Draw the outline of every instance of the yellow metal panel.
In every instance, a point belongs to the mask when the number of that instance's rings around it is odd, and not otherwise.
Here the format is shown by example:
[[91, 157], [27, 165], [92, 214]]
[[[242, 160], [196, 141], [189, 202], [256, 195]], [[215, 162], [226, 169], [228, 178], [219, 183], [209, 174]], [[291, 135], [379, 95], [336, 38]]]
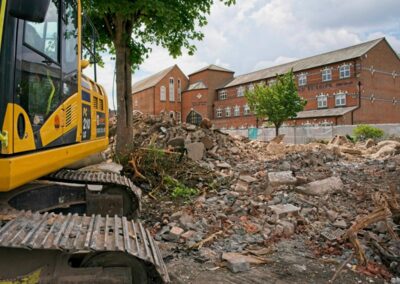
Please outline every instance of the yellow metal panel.
[[12, 142], [14, 128], [13, 125], [13, 109], [14, 111], [13, 104], [11, 104], [11, 103], [7, 105], [4, 122], [3, 121], [2, 131], [8, 133], [8, 140], [7, 147], [1, 147], [1, 153], [4, 154], [12, 154], [13, 152], [13, 140]]
[[2, 39], [4, 24], [5, 13], [6, 5], [7, 0], [3, 0], [0, 9], [1, 9], [0, 12], [0, 49], [1, 51], [2, 43]]
[[[53, 112], [40, 129], [40, 135], [43, 147], [49, 144], [63, 135], [63, 129], [62, 125], [64, 124], [64, 120], [63, 122], [65, 116], [64, 111], [61, 104], [54, 112]], [[58, 121], [58, 128], [56, 125], [56, 121]]]
[[[43, 147], [47, 145], [59, 138], [64, 134], [71, 130], [78, 125], [78, 121], [81, 119], [78, 116], [79, 111], [78, 108], [78, 94], [74, 94], [74, 95], [67, 99], [62, 105], [58, 107], [50, 117], [46, 120], [45, 124], [41, 127], [40, 132]], [[66, 114], [67, 116], [67, 110], [71, 112], [71, 119], [69, 124], [67, 124]], [[55, 121], [57, 116], [60, 123], [57, 128]]]
[[[64, 134], [70, 131], [78, 126], [78, 124], [81, 124], [81, 119], [78, 115], [78, 109], [82, 107], [81, 106], [78, 102], [79, 101], [78, 94], [75, 94], [68, 99], [63, 103], [64, 113], [64, 125], [63, 123], [64, 130]], [[69, 122], [70, 119], [70, 124]]]
[[108, 139], [106, 136], [104, 139], [87, 142], [38, 152], [28, 154], [9, 158], [0, 158], [0, 192], [4, 192], [9, 191], [17, 187], [53, 172], [84, 158], [89, 155], [105, 150], [108, 145]]
[[[13, 112], [14, 120], [14, 129], [13, 134], [14, 132], [13, 139], [14, 149], [14, 153], [16, 153], [28, 151], [35, 150], [36, 146], [35, 146], [33, 130], [31, 124], [30, 120], [27, 114], [23, 108], [16, 104], [14, 104], [14, 114]], [[22, 138], [19, 137], [18, 130], [18, 126], [17, 122], [20, 115], [22, 115], [24, 119], [25, 123], [25, 132]], [[11, 105], [13, 104], [8, 104]]]

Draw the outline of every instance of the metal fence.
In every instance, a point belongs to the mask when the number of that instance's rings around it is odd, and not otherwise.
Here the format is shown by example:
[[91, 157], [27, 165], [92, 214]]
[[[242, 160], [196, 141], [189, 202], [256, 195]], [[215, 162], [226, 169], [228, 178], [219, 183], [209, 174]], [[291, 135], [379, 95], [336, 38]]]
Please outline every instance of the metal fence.
[[[318, 140], [329, 140], [336, 135], [352, 135], [354, 129], [358, 125], [341, 125], [339, 126], [306, 126], [286, 127], [282, 127], [278, 130], [280, 134], [285, 134], [284, 141], [285, 143], [298, 144], [303, 144]], [[244, 136], [253, 140], [268, 141], [275, 137], [275, 128], [248, 128], [250, 129], [228, 130], [223, 130], [227, 133], [234, 135]], [[371, 125], [383, 130], [386, 137], [395, 136], [400, 136], [400, 124], [373, 124]]]

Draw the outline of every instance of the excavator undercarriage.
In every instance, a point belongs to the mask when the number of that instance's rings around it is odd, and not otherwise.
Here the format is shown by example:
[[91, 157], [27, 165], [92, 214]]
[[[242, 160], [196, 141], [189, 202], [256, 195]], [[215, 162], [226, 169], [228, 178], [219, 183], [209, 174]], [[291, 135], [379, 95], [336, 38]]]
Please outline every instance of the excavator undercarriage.
[[[89, 216], [76, 214], [34, 213], [29, 211], [0, 212], [0, 222], [7, 222], [0, 230], [0, 255], [5, 256], [0, 258], [1, 276], [2, 281], [12, 281], [6, 283], [156, 283], [169, 282], [168, 274], [159, 250], [148, 231], [144, 228], [140, 222], [129, 220], [125, 217], [93, 215]], [[21, 262], [25, 265], [15, 265]], [[28, 280], [32, 282], [22, 282]]]

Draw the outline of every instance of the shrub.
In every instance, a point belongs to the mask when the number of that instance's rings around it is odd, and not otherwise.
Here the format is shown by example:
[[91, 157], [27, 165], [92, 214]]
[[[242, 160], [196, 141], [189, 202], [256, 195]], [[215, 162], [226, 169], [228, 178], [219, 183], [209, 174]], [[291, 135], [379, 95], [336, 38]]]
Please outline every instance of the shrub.
[[164, 176], [164, 183], [167, 188], [171, 190], [171, 196], [174, 198], [182, 198], [187, 199], [192, 196], [195, 196], [199, 194], [199, 190], [197, 189], [188, 187], [182, 183], [175, 179], [169, 176]]
[[353, 131], [353, 133], [357, 141], [362, 141], [368, 139], [378, 139], [382, 137], [383, 137], [384, 133], [381, 129], [374, 127], [370, 125], [366, 125], [360, 124], [362, 125], [358, 125]]

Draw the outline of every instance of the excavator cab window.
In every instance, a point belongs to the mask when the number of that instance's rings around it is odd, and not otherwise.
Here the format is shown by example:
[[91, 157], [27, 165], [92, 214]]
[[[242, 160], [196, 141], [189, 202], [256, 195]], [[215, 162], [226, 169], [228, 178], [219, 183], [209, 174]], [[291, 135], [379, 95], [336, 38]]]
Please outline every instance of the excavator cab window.
[[83, 29], [82, 48], [82, 59], [88, 60], [92, 64], [91, 68], [85, 69], [84, 74], [91, 78], [93, 78], [96, 83], [97, 81], [97, 63], [96, 42], [98, 37], [98, 33], [93, 23], [89, 17], [85, 16], [83, 18], [83, 26], [82, 31]]
[[60, 62], [59, 58], [60, 46], [60, 5], [60, 1], [51, 0], [45, 19], [42, 23], [38, 23], [27, 21], [24, 22], [23, 36], [22, 58], [20, 92], [21, 104], [28, 113], [31, 119], [34, 128], [38, 128], [43, 124], [45, 120], [60, 104]]

